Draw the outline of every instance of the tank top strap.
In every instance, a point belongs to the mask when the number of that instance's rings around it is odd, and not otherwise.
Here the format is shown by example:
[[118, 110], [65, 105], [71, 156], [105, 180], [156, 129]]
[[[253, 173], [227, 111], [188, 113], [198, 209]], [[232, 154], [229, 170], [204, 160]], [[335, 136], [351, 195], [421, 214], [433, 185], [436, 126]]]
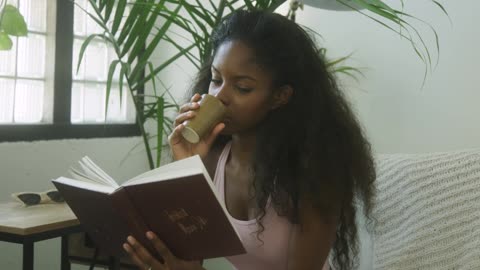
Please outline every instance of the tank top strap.
[[230, 152], [231, 146], [231, 141], [230, 141], [225, 144], [224, 148], [221, 153], [218, 160], [214, 177], [213, 181], [215, 186], [216, 186], [222, 197], [223, 199], [224, 197], [224, 187], [225, 169], [226, 163]]

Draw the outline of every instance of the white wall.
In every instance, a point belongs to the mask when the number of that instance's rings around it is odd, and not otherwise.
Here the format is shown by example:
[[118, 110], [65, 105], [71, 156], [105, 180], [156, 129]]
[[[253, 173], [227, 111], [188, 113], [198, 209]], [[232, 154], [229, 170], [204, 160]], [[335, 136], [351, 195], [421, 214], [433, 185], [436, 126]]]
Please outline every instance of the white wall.
[[[356, 13], [327, 11], [307, 7], [297, 15], [297, 21], [313, 28], [323, 36], [323, 42], [332, 58], [355, 52], [349, 64], [368, 68], [359, 83], [347, 78], [342, 80], [377, 153], [441, 151], [480, 146], [480, 125], [477, 118], [480, 114], [480, 79], [478, 65], [480, 61], [480, 19], [473, 13], [480, 8], [480, 2], [475, 0], [440, 1], [448, 11], [453, 22], [452, 27], [448, 19], [429, 1], [405, 1], [406, 11], [428, 21], [436, 28], [440, 38], [441, 52], [439, 65], [427, 79], [425, 86], [421, 88], [423, 76], [423, 65], [407, 43], [391, 32]], [[132, 154], [127, 153], [134, 145], [141, 142], [140, 137], [119, 139], [69, 140], [27, 143], [0, 143], [0, 201], [9, 200], [9, 193], [25, 190], [40, 191], [51, 187], [49, 179], [65, 173], [69, 165], [85, 154], [89, 155], [115, 177], [125, 179], [147, 169], [145, 155], [138, 150]], [[37, 243], [36, 269], [59, 269], [59, 240], [51, 240]], [[192, 77], [187, 61], [172, 68], [166, 82], [180, 97], [188, 84], [186, 78]], [[20, 245], [0, 243], [0, 269], [21, 269]], [[226, 263], [221, 260], [208, 261], [210, 269], [226, 269]], [[128, 155], [126, 163], [122, 165], [120, 161]], [[280, 8], [280, 13], [285, 14], [285, 5]]]
[[[340, 12], [320, 10], [307, 7], [297, 15], [297, 22], [311, 27], [323, 36], [323, 43], [332, 57], [339, 57], [354, 53], [350, 65], [367, 68], [364, 72], [366, 78], [361, 78], [359, 83], [347, 78], [343, 82], [376, 151], [384, 153], [443, 151], [480, 146], [480, 123], [477, 119], [480, 115], [480, 79], [478, 66], [480, 62], [480, 20], [475, 11], [480, 9], [480, 2], [475, 0], [465, 0], [447, 1], [440, 1], [448, 12], [453, 24], [432, 1], [405, 1], [405, 11], [419, 17], [433, 25], [440, 38], [440, 57], [438, 65], [428, 77], [424, 87], [422, 88], [424, 65], [405, 40], [401, 40], [399, 36], [376, 23], [353, 12]], [[427, 40], [433, 40], [431, 32], [423, 31]], [[435, 43], [430, 43], [431, 52], [435, 52]], [[387, 3], [396, 4], [400, 1], [388, 0]]]

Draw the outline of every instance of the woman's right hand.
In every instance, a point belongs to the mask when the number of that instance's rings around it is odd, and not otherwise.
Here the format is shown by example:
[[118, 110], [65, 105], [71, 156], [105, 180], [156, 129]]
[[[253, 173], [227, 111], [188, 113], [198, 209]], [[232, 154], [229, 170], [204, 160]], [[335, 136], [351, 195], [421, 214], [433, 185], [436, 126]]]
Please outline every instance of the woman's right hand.
[[201, 96], [197, 93], [192, 97], [190, 102], [181, 106], [179, 114], [176, 118], [174, 123], [175, 127], [172, 133], [168, 138], [169, 143], [173, 156], [174, 160], [178, 160], [199, 154], [202, 159], [206, 157], [214, 141], [225, 126], [225, 123], [220, 123], [215, 126], [210, 134], [201, 139], [197, 144], [193, 144], [184, 139], [181, 133], [184, 127], [184, 122], [194, 117], [195, 117], [196, 111], [199, 107], [199, 103]]

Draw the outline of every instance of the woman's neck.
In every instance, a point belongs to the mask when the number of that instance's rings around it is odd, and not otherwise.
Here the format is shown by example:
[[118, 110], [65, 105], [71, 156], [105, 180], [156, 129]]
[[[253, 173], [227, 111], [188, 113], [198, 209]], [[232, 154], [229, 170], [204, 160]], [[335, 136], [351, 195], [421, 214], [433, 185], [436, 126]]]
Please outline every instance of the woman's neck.
[[245, 134], [241, 135], [232, 135], [232, 142], [230, 158], [230, 163], [236, 167], [238, 166], [246, 168], [251, 168], [253, 164], [252, 165], [253, 159], [253, 154], [255, 150], [256, 138], [255, 134]]

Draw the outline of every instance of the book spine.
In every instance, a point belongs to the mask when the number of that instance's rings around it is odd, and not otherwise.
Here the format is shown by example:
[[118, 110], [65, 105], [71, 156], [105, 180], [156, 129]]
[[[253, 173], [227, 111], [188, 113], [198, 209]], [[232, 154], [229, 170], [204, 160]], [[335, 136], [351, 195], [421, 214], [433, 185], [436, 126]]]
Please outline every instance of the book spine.
[[[121, 216], [128, 227], [130, 231], [130, 235], [132, 236], [146, 248], [150, 253], [153, 256], [158, 260], [163, 263], [163, 259], [158, 253], [151, 242], [146, 236], [146, 232], [150, 230], [146, 224], [143, 218], [132, 202], [129, 196], [127, 191], [122, 187], [110, 195], [112, 200], [111, 201], [119, 216]], [[127, 240], [125, 238], [125, 243]]]

